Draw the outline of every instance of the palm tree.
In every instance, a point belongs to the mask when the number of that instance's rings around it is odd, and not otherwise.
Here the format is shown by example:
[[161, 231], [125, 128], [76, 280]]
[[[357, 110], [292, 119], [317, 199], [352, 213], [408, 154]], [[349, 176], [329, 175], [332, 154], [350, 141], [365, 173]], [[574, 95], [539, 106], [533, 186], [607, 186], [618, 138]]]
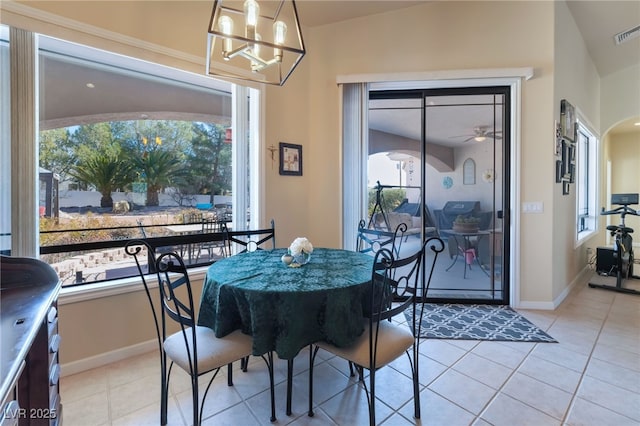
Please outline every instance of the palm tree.
[[69, 174], [79, 181], [85, 183], [92, 185], [100, 192], [102, 196], [100, 204], [101, 207], [113, 207], [113, 200], [111, 194], [113, 191], [124, 186], [130, 182], [129, 175], [130, 165], [126, 162], [120, 160], [117, 156], [113, 155], [96, 154], [86, 160], [81, 164], [77, 165], [71, 170]]
[[147, 184], [147, 206], [159, 206], [158, 194], [161, 189], [172, 184], [185, 175], [188, 171], [181, 162], [178, 161], [172, 152], [159, 150], [151, 150], [144, 153], [142, 156], [132, 159], [132, 164], [138, 173]]

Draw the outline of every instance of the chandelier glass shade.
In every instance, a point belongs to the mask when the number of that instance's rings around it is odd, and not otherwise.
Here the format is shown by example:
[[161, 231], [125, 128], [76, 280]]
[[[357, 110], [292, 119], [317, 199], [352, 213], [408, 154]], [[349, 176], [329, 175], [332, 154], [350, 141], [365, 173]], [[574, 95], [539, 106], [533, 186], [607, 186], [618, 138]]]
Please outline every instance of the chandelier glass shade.
[[207, 62], [207, 75], [278, 85], [283, 85], [306, 53], [296, 7], [294, 0], [280, 0], [276, 1], [262, 0], [215, 0], [208, 31]]

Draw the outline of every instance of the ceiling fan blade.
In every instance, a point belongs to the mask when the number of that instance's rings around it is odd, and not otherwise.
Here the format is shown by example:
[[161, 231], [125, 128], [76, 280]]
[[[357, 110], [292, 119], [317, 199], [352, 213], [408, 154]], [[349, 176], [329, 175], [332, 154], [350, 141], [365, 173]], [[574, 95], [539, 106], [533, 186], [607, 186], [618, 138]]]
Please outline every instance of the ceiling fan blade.
[[453, 139], [465, 137], [465, 138], [470, 137], [474, 137], [477, 135], [465, 134], [463, 135], [450, 136], [447, 138]]

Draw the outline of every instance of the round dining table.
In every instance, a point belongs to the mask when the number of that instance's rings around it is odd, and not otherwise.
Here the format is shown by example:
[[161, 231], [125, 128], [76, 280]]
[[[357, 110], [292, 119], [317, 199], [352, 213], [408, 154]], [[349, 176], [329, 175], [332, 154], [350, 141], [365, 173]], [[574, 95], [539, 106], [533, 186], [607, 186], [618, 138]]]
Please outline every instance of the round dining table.
[[298, 267], [287, 266], [281, 260], [287, 249], [263, 250], [243, 253], [218, 260], [208, 268], [201, 297], [198, 325], [212, 328], [218, 337], [222, 337], [237, 329], [253, 337], [253, 355], [262, 355], [273, 350], [282, 359], [292, 360], [301, 349], [314, 342], [326, 341], [340, 347], [350, 345], [364, 330], [364, 318], [367, 314], [368, 293], [373, 261], [370, 255], [339, 249], [315, 248], [308, 263]]

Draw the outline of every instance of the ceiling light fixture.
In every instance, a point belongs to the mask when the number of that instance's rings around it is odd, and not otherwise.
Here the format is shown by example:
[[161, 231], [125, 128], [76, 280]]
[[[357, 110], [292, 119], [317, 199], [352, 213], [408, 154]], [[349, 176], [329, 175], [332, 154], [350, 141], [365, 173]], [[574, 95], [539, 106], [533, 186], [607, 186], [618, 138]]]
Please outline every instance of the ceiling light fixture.
[[277, 85], [283, 85], [306, 53], [296, 7], [294, 0], [266, 1], [259, 3], [254, 0], [215, 0], [208, 31], [207, 66], [206, 74], [210, 75]]

